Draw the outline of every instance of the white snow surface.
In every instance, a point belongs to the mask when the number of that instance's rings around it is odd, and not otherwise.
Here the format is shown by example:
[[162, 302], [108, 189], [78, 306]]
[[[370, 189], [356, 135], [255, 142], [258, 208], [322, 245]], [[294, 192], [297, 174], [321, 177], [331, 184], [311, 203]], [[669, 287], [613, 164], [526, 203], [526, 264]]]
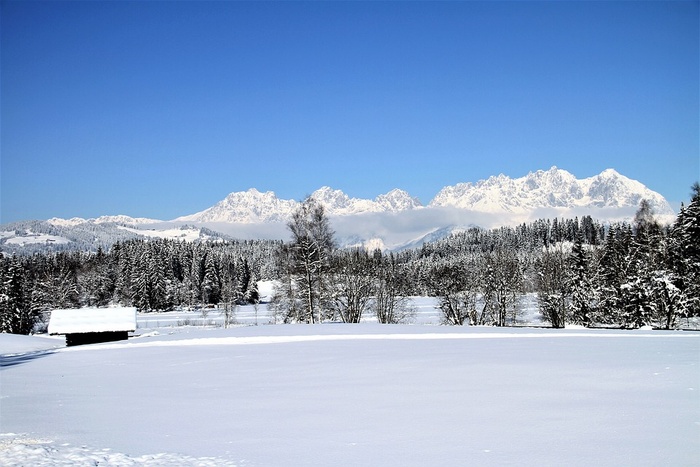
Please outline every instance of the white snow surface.
[[[264, 305], [258, 311], [258, 326], [218, 327], [177, 326], [163, 314], [139, 315], [139, 330], [128, 341], [64, 348], [57, 339], [0, 334], [0, 465], [134, 465], [345, 466], [386, 465], [404, 466], [509, 465], [539, 466], [696, 465], [700, 441], [700, 333], [676, 331], [451, 327], [432, 324], [392, 325], [373, 324], [264, 325], [269, 319]], [[430, 299], [416, 299], [417, 323], [435, 323], [436, 314]], [[241, 322], [253, 323], [253, 307], [244, 307], [237, 316]]]

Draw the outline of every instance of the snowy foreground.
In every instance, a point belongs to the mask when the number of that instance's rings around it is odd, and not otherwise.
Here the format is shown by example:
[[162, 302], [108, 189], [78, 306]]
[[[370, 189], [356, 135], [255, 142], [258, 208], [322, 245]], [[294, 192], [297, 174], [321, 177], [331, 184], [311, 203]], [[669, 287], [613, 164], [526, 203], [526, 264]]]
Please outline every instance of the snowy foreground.
[[[635, 465], [697, 465], [700, 448], [700, 332], [448, 327], [424, 324], [384, 326], [375, 324], [267, 325], [266, 313], [259, 313], [259, 325], [229, 328], [177, 326], [165, 315], [141, 316], [140, 328], [129, 341], [67, 348], [55, 338], [0, 335], [0, 465], [315, 466], [595, 465], [600, 466]], [[418, 322], [430, 321], [419, 313]]]

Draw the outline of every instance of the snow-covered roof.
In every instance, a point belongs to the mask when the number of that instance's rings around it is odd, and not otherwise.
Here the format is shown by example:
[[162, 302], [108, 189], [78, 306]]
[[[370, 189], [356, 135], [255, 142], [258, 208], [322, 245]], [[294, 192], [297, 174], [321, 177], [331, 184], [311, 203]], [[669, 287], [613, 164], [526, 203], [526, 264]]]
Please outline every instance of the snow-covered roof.
[[136, 327], [136, 308], [132, 307], [120, 307], [116, 308], [94, 308], [66, 309], [52, 310], [48, 329], [49, 335], [97, 332], [135, 331]]

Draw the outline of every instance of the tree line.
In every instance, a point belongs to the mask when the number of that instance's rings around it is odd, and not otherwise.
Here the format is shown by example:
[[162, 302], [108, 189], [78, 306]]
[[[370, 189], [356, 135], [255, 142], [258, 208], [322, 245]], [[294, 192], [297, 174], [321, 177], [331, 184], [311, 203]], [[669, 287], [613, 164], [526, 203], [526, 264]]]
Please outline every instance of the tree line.
[[536, 293], [541, 317], [553, 327], [564, 327], [566, 323], [586, 326], [635, 328], [647, 325], [667, 329], [675, 327], [681, 319], [700, 315], [700, 185], [694, 184], [690, 206], [681, 208], [674, 225], [663, 226], [657, 222], [648, 201], [642, 201], [633, 221], [605, 226], [587, 216], [581, 219], [541, 220], [520, 226], [488, 230], [473, 228], [401, 253], [368, 252], [362, 249], [336, 250], [332, 230], [321, 205], [309, 197], [299, 208], [288, 225], [292, 239], [281, 247], [278, 257], [279, 281], [270, 307], [277, 321], [312, 323], [328, 320], [354, 323], [371, 313], [381, 323], [401, 322], [411, 318], [409, 296], [426, 295], [436, 297], [445, 324], [503, 326], [517, 324], [520, 300], [525, 293]]
[[135, 306], [142, 312], [165, 311], [178, 307], [200, 307], [223, 304], [232, 305], [258, 301], [257, 280], [277, 275], [270, 268], [275, 264], [268, 260], [274, 255], [282, 242], [265, 240], [253, 241], [218, 241], [190, 242], [160, 239], [117, 241], [107, 253], [100, 249], [96, 252], [77, 251], [33, 254], [28, 256], [5, 256], [0, 253], [0, 332], [29, 333], [46, 311], [64, 308], [97, 307], [112, 305]]
[[604, 225], [591, 218], [540, 220], [525, 225], [488, 230], [472, 228], [410, 250], [398, 252], [367, 251], [363, 249], [339, 249], [323, 206], [310, 197], [298, 207], [288, 224], [290, 241], [221, 241], [132, 240], [116, 242], [107, 252], [68, 251], [21, 256], [0, 254], [0, 332], [30, 333], [44, 312], [52, 309], [115, 305], [135, 306], [142, 311], [162, 311], [179, 307], [228, 306], [258, 301], [257, 280], [275, 280], [275, 290], [268, 307], [275, 322], [316, 323], [326, 321], [357, 322], [370, 315], [382, 323], [398, 323], [412, 320], [411, 295], [435, 296], [444, 324], [510, 326], [518, 322], [519, 302], [526, 293], [536, 294], [541, 315], [553, 328], [571, 324], [633, 328], [647, 325], [671, 329], [682, 319], [700, 315], [700, 185], [694, 184], [690, 205], [682, 207], [673, 226], [659, 225], [648, 203], [642, 202], [633, 222]]
[[661, 226], [653, 217], [649, 204], [643, 201], [632, 223], [618, 223], [604, 228], [587, 218], [565, 222], [569, 227], [561, 229], [561, 224], [539, 222], [514, 229], [500, 229], [486, 233], [475, 230], [451, 237], [423, 252], [418, 264], [428, 292], [437, 297], [446, 322], [453, 324], [491, 325], [501, 326], [517, 323], [518, 302], [524, 293], [535, 293], [542, 318], [553, 327], [564, 327], [566, 323], [586, 326], [636, 328], [647, 325], [667, 329], [675, 327], [681, 318], [696, 316], [700, 313], [700, 254], [700, 198], [696, 195], [689, 208], [682, 210], [673, 226]]

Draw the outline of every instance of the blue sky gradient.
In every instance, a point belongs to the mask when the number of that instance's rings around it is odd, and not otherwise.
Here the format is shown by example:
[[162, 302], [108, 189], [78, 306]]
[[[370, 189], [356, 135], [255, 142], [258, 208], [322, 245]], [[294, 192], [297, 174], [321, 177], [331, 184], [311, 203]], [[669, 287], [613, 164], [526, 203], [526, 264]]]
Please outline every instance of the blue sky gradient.
[[355, 197], [373, 198], [394, 188], [403, 188], [427, 204], [441, 187], [503, 174], [515, 177], [556, 165], [583, 179], [610, 167], [662, 194], [674, 205], [689, 199], [690, 185], [700, 179], [700, 11], [698, 2], [47, 2], [1, 2], [1, 177], [0, 222], [57, 217], [93, 217], [110, 214], [169, 219], [203, 210], [233, 192], [252, 188], [275, 191], [280, 198], [301, 199], [325, 184]]

